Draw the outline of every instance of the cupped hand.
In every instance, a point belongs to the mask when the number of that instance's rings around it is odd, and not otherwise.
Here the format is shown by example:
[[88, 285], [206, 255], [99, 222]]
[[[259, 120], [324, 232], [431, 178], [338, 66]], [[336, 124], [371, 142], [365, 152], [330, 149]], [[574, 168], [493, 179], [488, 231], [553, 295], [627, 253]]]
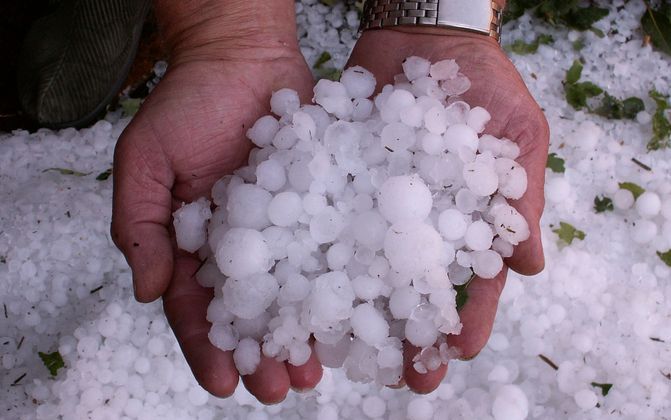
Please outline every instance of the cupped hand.
[[[401, 64], [407, 56], [419, 56], [434, 62], [444, 59], [455, 59], [463, 73], [470, 79], [472, 86], [463, 97], [472, 106], [482, 106], [490, 112], [492, 118], [484, 131], [498, 137], [505, 137], [515, 142], [520, 148], [520, 156], [516, 159], [528, 172], [528, 189], [523, 198], [509, 202], [526, 218], [530, 228], [530, 238], [516, 247], [513, 256], [505, 261], [506, 265], [521, 274], [530, 275], [542, 271], [544, 264], [539, 222], [544, 206], [543, 189], [549, 137], [549, 128], [542, 111], [530, 94], [519, 74], [493, 38], [477, 34], [433, 28], [397, 28], [366, 31], [358, 41], [349, 59], [348, 66], [359, 65], [371, 71], [376, 77], [379, 90], [384, 84], [393, 83], [393, 76], [402, 72]], [[459, 349], [463, 359], [473, 358], [484, 346], [490, 335], [500, 295], [504, 285], [507, 271], [506, 266], [495, 279], [475, 278], [468, 287], [469, 299], [460, 312], [463, 327], [461, 335], [447, 337], [448, 344]], [[423, 375], [416, 372], [412, 366], [412, 358], [419, 349], [406, 344], [404, 379], [408, 386], [417, 392], [426, 393], [436, 388], [446, 374], [447, 366], [442, 366], [437, 370]]]
[[[251, 147], [244, 134], [257, 118], [269, 112], [269, 100], [272, 92], [286, 86], [298, 91], [304, 103], [311, 98], [313, 79], [297, 46], [280, 43], [244, 49], [223, 48], [228, 57], [191, 50], [175, 59], [164, 78], [147, 99], [118, 142], [114, 158], [114, 188], [112, 234], [114, 241], [125, 255], [132, 270], [135, 295], [140, 302], [150, 302], [162, 296], [166, 316], [196, 378], [203, 387], [215, 396], [226, 397], [234, 392], [239, 376], [233, 362], [232, 353], [219, 350], [208, 341], [210, 324], [205, 317], [214, 290], [200, 287], [193, 277], [200, 264], [197, 256], [176, 250], [171, 214], [182, 204], [210, 194], [211, 187], [218, 179], [244, 164]], [[313, 388], [322, 376], [321, 366], [314, 355], [304, 366], [295, 367], [264, 356], [256, 373], [242, 377], [245, 387], [264, 404], [282, 401], [290, 388], [301, 389]]]

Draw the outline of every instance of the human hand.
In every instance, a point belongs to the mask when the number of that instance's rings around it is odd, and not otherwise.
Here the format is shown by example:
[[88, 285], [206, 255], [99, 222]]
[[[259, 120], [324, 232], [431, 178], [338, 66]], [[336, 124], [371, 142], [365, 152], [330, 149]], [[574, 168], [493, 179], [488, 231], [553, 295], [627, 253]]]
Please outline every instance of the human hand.
[[[196, 255], [177, 251], [171, 222], [173, 213], [182, 204], [210, 194], [211, 188], [217, 180], [245, 163], [251, 147], [244, 134], [257, 118], [267, 113], [271, 92], [284, 87], [295, 89], [306, 103], [312, 96], [313, 78], [297, 46], [292, 0], [280, 0], [263, 6], [266, 10], [277, 6], [276, 14], [267, 11], [279, 24], [259, 23], [260, 29], [238, 26], [246, 20], [230, 6], [225, 12], [236, 21], [221, 21], [218, 16], [205, 17], [212, 9], [204, 8], [194, 15], [201, 19], [184, 28], [169, 22], [165, 33], [173, 52], [168, 72], [143, 105], [118, 142], [114, 159], [114, 188], [112, 237], [127, 259], [132, 270], [135, 295], [140, 302], [150, 302], [162, 296], [166, 316], [198, 382], [213, 395], [221, 397], [231, 396], [239, 380], [231, 352], [224, 352], [213, 346], [208, 339], [209, 323], [206, 319], [207, 307], [213, 296], [213, 290], [200, 287], [193, 277], [201, 263]], [[261, 364], [254, 374], [241, 377], [245, 386], [260, 401], [268, 404], [282, 401], [290, 388], [305, 389], [314, 387], [321, 377], [321, 367], [314, 354], [304, 366], [297, 367], [262, 356]], [[233, 35], [218, 33], [219, 28], [226, 28]]]
[[[386, 84], [393, 83], [393, 76], [402, 72], [401, 63], [408, 56], [419, 56], [434, 62], [444, 59], [455, 59], [465, 75], [471, 80], [472, 86], [463, 97], [469, 104], [486, 108], [493, 117], [486, 127], [486, 133], [512, 140], [520, 147], [520, 155], [516, 160], [527, 170], [528, 188], [523, 198], [509, 202], [526, 218], [530, 228], [530, 238], [516, 247], [513, 256], [505, 260], [505, 265], [520, 273], [527, 275], [536, 274], [544, 268], [544, 262], [539, 223], [544, 205], [543, 188], [549, 138], [548, 124], [540, 108], [531, 96], [519, 74], [496, 42], [491, 37], [459, 31], [439, 29], [397, 27], [393, 29], [365, 31], [358, 41], [349, 59], [348, 66], [359, 65], [371, 71], [376, 77], [379, 90]], [[506, 266], [494, 279], [475, 278], [468, 287], [469, 299], [460, 312], [463, 328], [460, 335], [447, 337], [448, 345], [458, 348], [463, 359], [471, 359], [484, 347], [490, 335], [500, 294], [504, 286], [507, 270]], [[435, 371], [420, 374], [413, 369], [412, 357], [420, 350], [406, 343], [404, 374], [405, 383], [414, 391], [422, 393], [430, 392], [440, 384], [447, 371], [445, 364]]]

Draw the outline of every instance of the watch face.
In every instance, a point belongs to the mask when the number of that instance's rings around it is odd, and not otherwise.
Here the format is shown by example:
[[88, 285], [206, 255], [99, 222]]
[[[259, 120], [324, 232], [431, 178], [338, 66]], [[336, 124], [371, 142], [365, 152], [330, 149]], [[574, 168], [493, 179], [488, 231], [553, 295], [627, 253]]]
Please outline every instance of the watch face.
[[491, 0], [439, 0], [438, 7], [438, 17], [437, 21], [438, 25], [445, 25], [458, 27], [483, 32], [489, 34], [494, 15]]

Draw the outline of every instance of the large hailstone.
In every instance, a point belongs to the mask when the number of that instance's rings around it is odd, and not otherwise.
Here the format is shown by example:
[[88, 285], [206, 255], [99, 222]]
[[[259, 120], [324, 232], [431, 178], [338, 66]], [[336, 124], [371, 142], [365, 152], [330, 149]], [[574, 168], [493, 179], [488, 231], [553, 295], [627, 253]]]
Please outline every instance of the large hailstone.
[[215, 256], [218, 266], [222, 273], [230, 277], [239, 278], [243, 278], [257, 273], [266, 272], [270, 269], [273, 262], [271, 252], [262, 233], [255, 230], [242, 228], [230, 228], [223, 236], [221, 241], [218, 246]]
[[391, 177], [384, 182], [379, 191], [378, 196], [378, 204], [380, 212], [391, 224], [395, 223], [411, 221], [423, 221], [429, 214], [431, 210], [433, 202], [430, 190], [421, 178], [415, 174]]
[[445, 260], [447, 252], [443, 241], [439, 233], [430, 225], [417, 221], [395, 223], [388, 229], [384, 243], [384, 252], [392, 268], [396, 271], [412, 277], [421, 276], [431, 269], [442, 264]]
[[279, 289], [278, 283], [274, 276], [268, 273], [257, 273], [242, 279], [232, 278], [227, 279], [222, 291], [225, 308], [232, 313], [241, 318], [246, 319], [252, 319], [257, 317], [263, 313], [277, 297]]

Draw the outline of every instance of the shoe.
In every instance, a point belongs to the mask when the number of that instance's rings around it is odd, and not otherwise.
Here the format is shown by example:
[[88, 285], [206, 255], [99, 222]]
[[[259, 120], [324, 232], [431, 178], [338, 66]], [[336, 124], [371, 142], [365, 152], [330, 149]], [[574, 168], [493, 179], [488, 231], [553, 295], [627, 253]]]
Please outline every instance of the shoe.
[[19, 59], [17, 83], [19, 101], [24, 112], [42, 126], [54, 128], [87, 126], [97, 118], [120, 90], [134, 60], [142, 31], [143, 23], [150, 6], [150, 0], [61, 0], [53, 13], [34, 22], [24, 41]]

